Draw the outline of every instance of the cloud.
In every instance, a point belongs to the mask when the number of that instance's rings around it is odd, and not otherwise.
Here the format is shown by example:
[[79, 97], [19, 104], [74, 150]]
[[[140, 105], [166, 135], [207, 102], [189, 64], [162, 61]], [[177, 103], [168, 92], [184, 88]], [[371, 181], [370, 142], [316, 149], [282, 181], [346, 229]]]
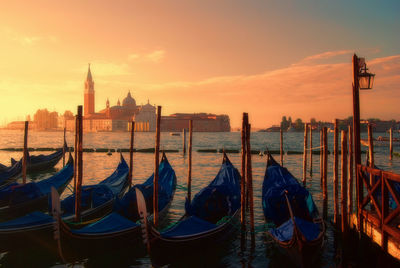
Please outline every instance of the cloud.
[[165, 57], [166, 51], [162, 49], [160, 49], [147, 53], [141, 54], [137, 53], [133, 53], [128, 55], [128, 60], [138, 62], [147, 62], [158, 63], [162, 61]]
[[58, 38], [55, 36], [45, 36], [31, 35], [19, 32], [9, 27], [8, 27], [3, 26], [0, 30], [0, 34], [4, 36], [2, 37], [6, 40], [10, 40], [14, 42], [16, 42], [23, 46], [32, 46], [37, 44], [40, 42], [49, 42], [54, 43], [58, 42]]
[[[91, 67], [92, 73], [94, 76], [101, 77], [118, 76], [122, 76], [133, 75], [133, 73], [130, 68], [128, 64], [124, 63], [119, 63], [107, 61], [103, 61], [97, 60], [91, 62]], [[86, 73], [89, 66], [85, 65], [74, 71], [81, 73]]]
[[[146, 95], [158, 103], [163, 103], [168, 112], [203, 112], [226, 113], [231, 116], [231, 122], [233, 126], [240, 126], [241, 112], [249, 112], [255, 127], [264, 127], [278, 123], [283, 115], [289, 115], [307, 120], [313, 117], [322, 120], [329, 120], [346, 117], [352, 114], [352, 76], [351, 57], [352, 52], [344, 51], [328, 52], [308, 57], [296, 64], [283, 68], [254, 75], [246, 75], [215, 77], [198, 81], [179, 81], [162, 84], [141, 85], [142, 95]], [[396, 108], [400, 98], [400, 54], [391, 57], [379, 58], [367, 61], [369, 69], [376, 73], [375, 86], [372, 91], [362, 92], [362, 107], [361, 116], [370, 117], [383, 117], [381, 119], [400, 118], [400, 112]], [[347, 54], [345, 61], [330, 63], [319, 63], [309, 64], [309, 60], [320, 59], [330, 59]]]

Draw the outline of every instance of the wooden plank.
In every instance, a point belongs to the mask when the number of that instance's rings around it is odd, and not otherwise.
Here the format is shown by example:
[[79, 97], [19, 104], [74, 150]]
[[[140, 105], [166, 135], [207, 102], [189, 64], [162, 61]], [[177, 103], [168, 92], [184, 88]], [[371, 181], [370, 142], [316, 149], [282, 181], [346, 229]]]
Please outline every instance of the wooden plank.
[[83, 132], [82, 105], [78, 105], [78, 115], [77, 119], [78, 123], [77, 149], [77, 174], [75, 200], [75, 220], [76, 222], [80, 222], [81, 218], [81, 191], [82, 187], [83, 171], [83, 159], [82, 146]]
[[302, 181], [304, 186], [306, 185], [307, 167], [307, 149], [308, 131], [308, 125], [309, 124], [305, 123], [304, 128], [304, 140], [303, 157], [303, 176]]
[[28, 150], [27, 146], [28, 138], [28, 134], [29, 122], [27, 121], [25, 121], [24, 130], [24, 144], [23, 155], [22, 172], [23, 184], [26, 184], [27, 166]]
[[283, 153], [284, 155], [283, 148], [283, 131], [281, 127], [280, 130], [280, 163], [282, 167], [283, 165]]
[[187, 182], [188, 192], [188, 199], [190, 203], [191, 201], [191, 190], [192, 164], [192, 142], [193, 124], [193, 120], [189, 120], [189, 137], [188, 154], [188, 178]]
[[353, 163], [353, 140], [352, 129], [350, 125], [348, 126], [349, 140], [349, 147], [348, 158], [349, 156], [348, 163], [348, 212], [350, 215], [353, 211], [353, 174], [354, 170]]
[[250, 139], [251, 131], [251, 125], [247, 123], [246, 132], [246, 156], [247, 154], [246, 161], [246, 177], [247, 183], [249, 208], [250, 224], [251, 244], [251, 248], [254, 249], [255, 247], [255, 239], [254, 218], [254, 213], [253, 194], [252, 173], [251, 147]]
[[333, 176], [333, 191], [334, 211], [334, 225], [338, 225], [339, 202], [338, 195], [338, 119], [335, 119], [334, 126], [334, 155]]
[[133, 174], [133, 154], [134, 148], [133, 150], [134, 144], [134, 138], [135, 122], [133, 121], [131, 121], [130, 142], [130, 146], [129, 153], [130, 151], [130, 156], [129, 163], [130, 161], [129, 170], [129, 188], [133, 187], [132, 186]]
[[325, 126], [323, 129], [323, 184], [322, 182], [323, 190], [323, 216], [325, 220], [327, 217], [327, 208], [328, 200], [327, 181], [327, 168], [328, 164], [327, 160], [328, 156], [328, 151], [327, 146], [328, 148], [327, 139], [327, 129]]
[[153, 193], [153, 219], [155, 227], [158, 227], [158, 216], [159, 212], [158, 195], [158, 190], [159, 168], [159, 162], [160, 140], [160, 132], [161, 110], [161, 106], [157, 107], [156, 129], [156, 133], [155, 154], [155, 166], [154, 171], [153, 186], [154, 184]]
[[313, 148], [312, 133], [312, 125], [310, 122], [309, 126], [309, 130], [310, 136], [309, 134], [310, 139], [309, 137], [310, 142], [309, 142], [310, 164], [310, 168], [309, 173], [311, 178], [312, 177], [312, 173], [313, 159], [313, 150], [312, 146]]
[[245, 248], [245, 242], [246, 222], [245, 218], [246, 210], [246, 203], [245, 205], [246, 195], [246, 130], [248, 122], [248, 115], [247, 113], [243, 113], [242, 123], [241, 140], [241, 246], [242, 252]]
[[345, 131], [341, 131], [341, 228], [342, 232], [347, 233], [348, 226], [347, 207], [347, 132]]

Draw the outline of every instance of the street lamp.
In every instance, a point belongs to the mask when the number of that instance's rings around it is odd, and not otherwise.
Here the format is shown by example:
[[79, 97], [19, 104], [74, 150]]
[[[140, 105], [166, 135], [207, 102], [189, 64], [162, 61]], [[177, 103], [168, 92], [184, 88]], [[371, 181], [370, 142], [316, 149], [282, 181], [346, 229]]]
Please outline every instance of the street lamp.
[[357, 171], [357, 167], [361, 164], [361, 160], [360, 129], [360, 114], [359, 91], [360, 89], [364, 90], [368, 89], [372, 89], [374, 80], [375, 74], [369, 73], [364, 58], [358, 58], [355, 53], [353, 56], [353, 121], [354, 143], [354, 157], [356, 172], [356, 193], [357, 203], [358, 223], [359, 231], [362, 231], [361, 214], [361, 206], [363, 199], [363, 185], [361, 181], [360, 182], [360, 177]]
[[358, 72], [359, 88], [361, 90], [365, 90], [372, 89], [374, 80], [375, 74], [370, 73], [369, 74], [368, 69], [366, 66], [365, 59], [363, 58], [358, 58], [359, 74]]

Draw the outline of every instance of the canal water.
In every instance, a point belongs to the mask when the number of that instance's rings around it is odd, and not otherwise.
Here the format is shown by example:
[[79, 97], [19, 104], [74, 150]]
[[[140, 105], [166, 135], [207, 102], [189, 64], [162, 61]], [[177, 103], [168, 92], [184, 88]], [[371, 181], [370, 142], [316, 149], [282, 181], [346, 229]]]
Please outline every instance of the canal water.
[[[290, 262], [280, 255], [276, 247], [264, 232], [265, 226], [261, 203], [261, 192], [266, 164], [266, 156], [252, 155], [253, 175], [256, 240], [256, 247], [254, 252], [240, 252], [240, 233], [225, 245], [209, 245], [211, 250], [214, 246], [218, 246], [218, 253], [212, 257], [202, 256], [179, 260], [170, 266], [175, 267], [291, 267]], [[216, 175], [220, 167], [222, 159], [222, 153], [199, 153], [198, 149], [240, 149], [240, 133], [236, 132], [229, 133], [193, 133], [192, 196], [209, 183]], [[185, 190], [187, 177], [188, 157], [182, 155], [182, 136], [171, 136], [170, 133], [161, 133], [161, 149], [177, 149], [180, 153], [168, 153], [167, 156], [177, 175], [178, 185], [173, 202], [168, 215], [169, 223], [175, 223], [184, 213]], [[56, 267], [62, 264], [58, 257], [39, 248], [0, 253], [0, 267]], [[83, 184], [93, 184], [102, 180], [112, 173], [119, 161], [119, 153], [114, 153], [110, 156], [105, 153], [83, 153]], [[82, 260], [74, 265], [82, 267], [149, 267], [151, 263], [149, 257], [133, 258], [129, 253], [124, 255], [99, 256], [94, 258]], [[85, 133], [83, 139], [83, 148], [129, 148], [129, 133], [105, 133]], [[154, 154], [148, 153], [134, 153], [133, 183], [140, 183], [147, 179], [152, 173], [154, 168]], [[314, 267], [335, 267], [338, 261], [333, 228], [328, 224], [325, 245]], [[63, 132], [29, 132], [29, 147], [37, 148], [42, 147], [61, 147], [63, 140]], [[313, 155], [312, 175], [310, 175], [308, 158], [307, 185], [322, 215], [322, 190], [320, 186], [320, 180], [319, 155]], [[254, 132], [251, 136], [251, 144], [252, 150], [279, 150], [279, 133], [270, 133]], [[400, 173], [400, 158], [394, 157], [393, 161], [389, 161], [389, 144], [379, 146], [375, 146], [375, 162], [377, 166], [385, 170]], [[12, 147], [23, 148], [23, 132], [3, 130], [0, 134], [0, 148]], [[301, 179], [303, 155], [299, 154], [284, 155], [284, 164], [295, 177]], [[284, 151], [301, 151], [303, 147], [303, 133], [284, 133]], [[155, 133], [135, 133], [135, 148], [150, 148], [155, 146]], [[328, 187], [329, 199], [328, 218], [333, 218], [333, 191], [332, 186], [333, 172], [333, 154], [328, 156]], [[9, 165], [10, 157], [18, 159], [22, 156], [22, 152], [0, 151], [0, 163]], [[53, 171], [35, 176], [31, 179], [39, 180], [48, 177], [62, 167], [62, 160]], [[228, 155], [233, 164], [240, 170], [240, 153], [233, 153]], [[319, 132], [313, 132], [313, 147], [319, 147]], [[73, 145], [74, 133], [67, 132], [67, 142], [69, 146]], [[329, 151], [333, 152], [333, 134], [329, 133], [328, 141]], [[388, 138], [388, 133], [375, 133], [374, 137], [382, 136]], [[128, 161], [130, 153], [123, 153], [124, 158]], [[400, 147], [395, 146], [393, 151], [400, 151]], [[69, 190], [65, 190], [64, 196], [70, 194]], [[366, 133], [362, 133], [362, 138], [366, 138]], [[275, 159], [279, 161], [279, 155], [275, 155]], [[31, 152], [31, 154], [40, 154], [40, 152]], [[365, 162], [365, 153], [361, 158]], [[363, 152], [367, 149], [362, 147]]]

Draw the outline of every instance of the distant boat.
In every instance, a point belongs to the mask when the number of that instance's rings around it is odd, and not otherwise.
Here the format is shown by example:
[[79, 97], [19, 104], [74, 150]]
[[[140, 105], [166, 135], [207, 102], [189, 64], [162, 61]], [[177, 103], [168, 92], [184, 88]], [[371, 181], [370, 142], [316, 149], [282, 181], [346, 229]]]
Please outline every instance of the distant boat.
[[180, 133], [170, 132], [170, 136], [180, 136]]

